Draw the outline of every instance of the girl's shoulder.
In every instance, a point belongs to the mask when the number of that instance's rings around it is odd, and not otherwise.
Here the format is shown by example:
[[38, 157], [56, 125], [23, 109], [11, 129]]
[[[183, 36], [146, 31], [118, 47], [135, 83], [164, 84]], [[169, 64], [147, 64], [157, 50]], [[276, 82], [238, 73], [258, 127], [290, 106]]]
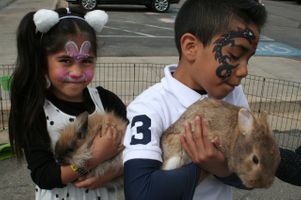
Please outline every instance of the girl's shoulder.
[[104, 108], [107, 111], [113, 111], [117, 114], [126, 119], [126, 107], [124, 103], [118, 95], [111, 91], [100, 86], [98, 86], [94, 89], [96, 89], [99, 95]]
[[102, 101], [103, 100], [116, 101], [121, 101], [122, 103], [122, 101], [118, 95], [111, 91], [102, 87], [103, 86], [98, 86], [94, 88], [89, 88], [96, 91], [97, 91]]

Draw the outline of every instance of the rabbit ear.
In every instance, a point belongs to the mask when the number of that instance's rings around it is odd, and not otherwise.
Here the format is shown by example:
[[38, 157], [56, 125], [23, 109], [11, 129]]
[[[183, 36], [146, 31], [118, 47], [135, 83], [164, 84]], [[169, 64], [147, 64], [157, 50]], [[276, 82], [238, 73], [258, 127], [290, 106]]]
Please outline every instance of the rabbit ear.
[[80, 51], [80, 53], [78, 54], [83, 55], [89, 55], [91, 44], [89, 41], [84, 41], [81, 46]]
[[259, 117], [258, 118], [263, 121], [266, 122], [268, 121], [268, 113], [265, 111], [263, 111], [259, 113]]
[[238, 124], [239, 128], [243, 135], [246, 135], [251, 133], [253, 128], [254, 119], [252, 113], [251, 115], [250, 111], [244, 108], [241, 108], [238, 113]]
[[75, 126], [77, 138], [82, 139], [86, 137], [88, 130], [87, 131], [88, 127], [88, 112], [84, 112], [82, 113], [76, 118], [75, 122]]
[[65, 46], [65, 48], [67, 55], [69, 55], [71, 57], [77, 56], [78, 54], [78, 50], [79, 52], [77, 45], [74, 41], [68, 41]]

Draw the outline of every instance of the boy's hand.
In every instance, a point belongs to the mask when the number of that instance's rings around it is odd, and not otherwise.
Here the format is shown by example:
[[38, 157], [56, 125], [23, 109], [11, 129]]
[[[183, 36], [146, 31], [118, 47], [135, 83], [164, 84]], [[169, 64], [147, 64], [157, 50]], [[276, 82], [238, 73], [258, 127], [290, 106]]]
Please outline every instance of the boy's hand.
[[180, 138], [181, 143], [186, 152], [194, 163], [198, 165], [203, 169], [217, 176], [227, 176], [231, 174], [228, 169], [226, 160], [222, 152], [221, 152], [215, 147], [218, 142], [216, 138], [215, 141], [209, 141], [207, 134], [207, 124], [203, 122], [198, 115], [195, 119], [195, 133], [193, 136], [190, 122], [185, 124], [185, 132]]
[[124, 149], [124, 147], [122, 143], [123, 134], [119, 132], [118, 132], [116, 128], [109, 126], [111, 127], [108, 127], [105, 133], [100, 137], [101, 136], [96, 136], [94, 139], [92, 146], [92, 157], [88, 162], [87, 164], [88, 168], [93, 168], [99, 164], [100, 163], [113, 157], [119, 153], [120, 151]]

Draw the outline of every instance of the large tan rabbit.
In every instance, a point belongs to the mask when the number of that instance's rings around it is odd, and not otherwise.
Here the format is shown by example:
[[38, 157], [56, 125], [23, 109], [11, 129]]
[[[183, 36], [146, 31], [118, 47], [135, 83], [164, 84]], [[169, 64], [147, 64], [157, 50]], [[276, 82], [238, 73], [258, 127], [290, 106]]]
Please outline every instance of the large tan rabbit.
[[191, 162], [181, 145], [179, 137], [184, 128], [183, 123], [188, 120], [193, 124], [192, 129], [194, 129], [194, 120], [197, 115], [204, 119], [208, 122], [208, 134], [210, 140], [217, 135], [221, 144], [220, 149], [224, 154], [227, 159], [230, 171], [237, 173], [245, 186], [252, 188], [258, 188], [269, 187], [273, 182], [276, 170], [280, 161], [280, 154], [279, 149], [273, 137], [267, 121], [267, 114], [261, 114], [256, 119], [251, 112], [244, 108], [237, 107], [220, 100], [207, 99], [196, 102], [187, 109], [176, 122], [169, 127], [163, 134], [161, 140], [161, 145], [164, 163], [162, 169], [174, 169]]

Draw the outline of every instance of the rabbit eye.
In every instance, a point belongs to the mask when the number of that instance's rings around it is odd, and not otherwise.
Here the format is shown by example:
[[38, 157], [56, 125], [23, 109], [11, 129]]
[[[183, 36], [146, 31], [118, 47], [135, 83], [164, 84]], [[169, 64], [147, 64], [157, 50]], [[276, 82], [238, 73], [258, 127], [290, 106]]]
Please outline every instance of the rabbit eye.
[[257, 156], [255, 154], [252, 158], [252, 161], [256, 164], [260, 163], [259, 162], [259, 160]]
[[72, 147], [69, 147], [65, 150], [69, 153], [74, 151], [74, 148]]

